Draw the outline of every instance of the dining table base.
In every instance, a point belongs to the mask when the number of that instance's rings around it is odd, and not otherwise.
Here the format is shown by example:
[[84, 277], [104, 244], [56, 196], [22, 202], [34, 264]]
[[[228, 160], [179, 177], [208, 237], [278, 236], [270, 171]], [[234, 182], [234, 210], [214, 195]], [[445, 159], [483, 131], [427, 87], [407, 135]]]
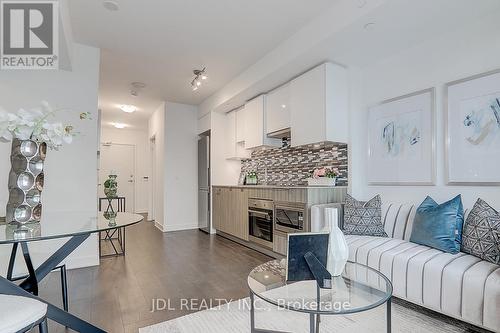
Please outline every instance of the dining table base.
[[[29, 275], [18, 285], [6, 278], [0, 276], [0, 293], [9, 295], [29, 297], [48, 304], [47, 318], [73, 330], [80, 332], [100, 333], [105, 331], [61, 309], [38, 297], [38, 292], [39, 282], [49, 274], [54, 269], [89, 237], [91, 233], [86, 233], [73, 236], [36, 269], [34, 269], [28, 249], [27, 242], [20, 242], [24, 259]], [[12, 277], [12, 272], [15, 262], [15, 255], [9, 260], [8, 277]], [[13, 243], [13, 253], [17, 252], [17, 243]]]

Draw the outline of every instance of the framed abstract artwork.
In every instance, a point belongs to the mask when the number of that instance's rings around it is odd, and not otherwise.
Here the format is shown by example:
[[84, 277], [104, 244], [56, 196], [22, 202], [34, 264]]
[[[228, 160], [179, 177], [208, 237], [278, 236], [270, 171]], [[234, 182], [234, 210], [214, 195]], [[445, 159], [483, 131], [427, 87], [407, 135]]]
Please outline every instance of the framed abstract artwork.
[[435, 89], [431, 88], [385, 101], [369, 109], [369, 121], [368, 181], [370, 185], [434, 185], [435, 179]]
[[457, 81], [451, 82], [446, 85], [446, 96], [445, 100], [447, 113], [446, 117], [446, 167], [448, 184], [455, 185], [500, 185], [500, 174], [499, 170], [500, 160], [500, 70], [478, 75]]

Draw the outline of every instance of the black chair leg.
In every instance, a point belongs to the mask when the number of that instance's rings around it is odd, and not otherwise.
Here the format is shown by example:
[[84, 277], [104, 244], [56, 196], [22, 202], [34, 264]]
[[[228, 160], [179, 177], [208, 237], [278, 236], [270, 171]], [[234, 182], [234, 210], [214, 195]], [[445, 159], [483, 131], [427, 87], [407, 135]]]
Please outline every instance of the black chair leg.
[[47, 319], [45, 319], [38, 325], [39, 327], [39, 332], [42, 333], [48, 333], [48, 330]]
[[63, 303], [63, 307], [65, 311], [68, 311], [68, 292], [67, 277], [66, 266], [64, 265], [63, 264], [60, 268], [61, 281], [62, 297]]

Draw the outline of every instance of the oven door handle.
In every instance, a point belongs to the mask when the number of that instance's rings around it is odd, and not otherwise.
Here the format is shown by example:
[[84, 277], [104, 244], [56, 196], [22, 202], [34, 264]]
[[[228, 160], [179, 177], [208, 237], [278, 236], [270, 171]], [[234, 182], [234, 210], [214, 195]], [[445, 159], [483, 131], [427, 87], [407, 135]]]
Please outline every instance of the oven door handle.
[[268, 213], [266, 213], [259, 211], [249, 209], [248, 211], [249, 213], [250, 214], [254, 216], [263, 218], [268, 219], [270, 219], [270, 217]]
[[300, 212], [304, 213], [305, 209], [303, 208], [298, 207], [282, 206], [275, 206], [275, 210], [290, 211], [297, 212], [301, 213]]

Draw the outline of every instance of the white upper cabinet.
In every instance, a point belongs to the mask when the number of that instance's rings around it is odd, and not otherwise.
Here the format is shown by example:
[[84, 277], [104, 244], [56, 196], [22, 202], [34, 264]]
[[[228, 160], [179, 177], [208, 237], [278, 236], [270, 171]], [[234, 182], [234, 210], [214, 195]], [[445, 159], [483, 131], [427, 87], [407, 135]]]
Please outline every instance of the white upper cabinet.
[[245, 140], [245, 128], [246, 124], [245, 115], [245, 109], [246, 108], [242, 107], [239, 109], [234, 111], [236, 119], [236, 142], [244, 142]]
[[291, 115], [290, 100], [290, 83], [288, 83], [268, 93], [266, 99], [266, 117], [267, 129], [266, 133], [270, 134], [286, 130], [290, 128], [290, 119]]
[[226, 120], [226, 132], [225, 130], [226, 138], [226, 159], [241, 159], [250, 157], [251, 151], [245, 149], [244, 142], [238, 141], [237, 139], [238, 135], [237, 120], [238, 115], [238, 111], [233, 111], [225, 114]]
[[292, 146], [297, 146], [325, 141], [347, 143], [348, 139], [348, 83], [347, 72], [344, 67], [330, 63], [325, 63], [294, 79], [290, 84], [290, 98], [291, 116], [290, 120], [291, 128], [291, 142]]
[[265, 95], [261, 95], [249, 101], [245, 105], [245, 148], [250, 149], [266, 146], [280, 146], [280, 140], [269, 138], [267, 137], [266, 122], [266, 105], [265, 101], [266, 97]]

